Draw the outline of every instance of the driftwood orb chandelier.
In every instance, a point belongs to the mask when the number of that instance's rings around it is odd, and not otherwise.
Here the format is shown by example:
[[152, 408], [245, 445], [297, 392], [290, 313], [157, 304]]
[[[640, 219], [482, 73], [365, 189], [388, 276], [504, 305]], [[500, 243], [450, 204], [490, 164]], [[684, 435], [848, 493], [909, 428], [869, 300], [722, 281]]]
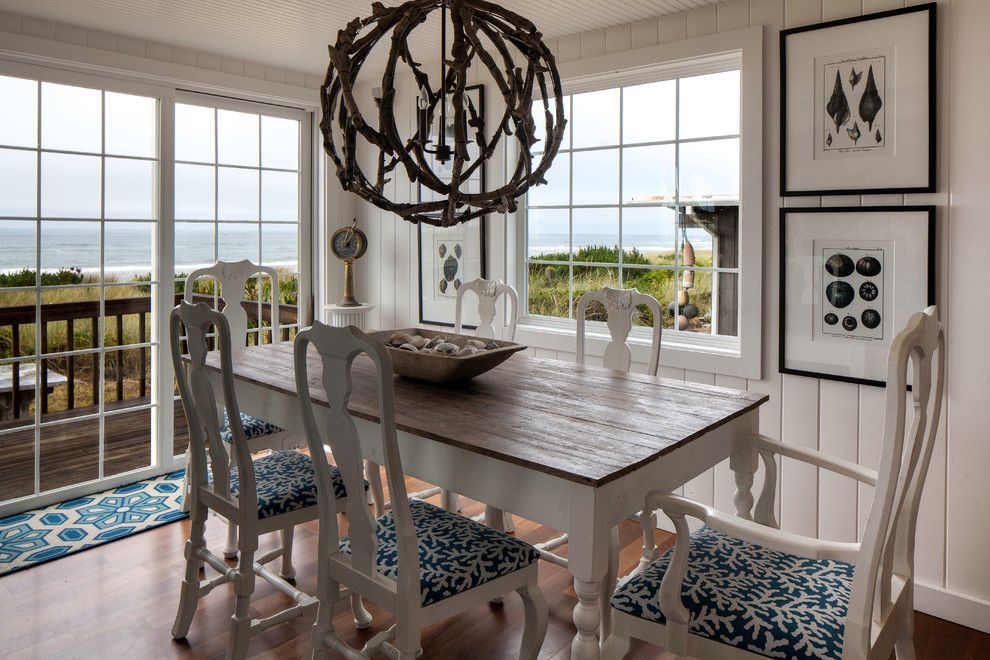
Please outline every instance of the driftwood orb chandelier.
[[[496, 4], [480, 0], [411, 0], [392, 8], [373, 2], [371, 17], [355, 19], [338, 32], [336, 44], [329, 46], [330, 63], [321, 92], [322, 117], [320, 124], [326, 152], [333, 161], [343, 188], [410, 222], [448, 227], [489, 213], [515, 211], [516, 199], [531, 187], [542, 183], [562, 141], [565, 122], [560, 78], [554, 58], [531, 21]], [[435, 85], [410, 52], [409, 36], [439, 8], [441, 16], [440, 80]], [[492, 135], [486, 136], [483, 108], [476, 108], [465, 93], [469, 68], [476, 59], [504, 100], [504, 111]], [[362, 68], [377, 44], [386, 38], [391, 44], [376, 103], [377, 117], [365, 117], [353, 95]], [[468, 192], [466, 184], [472, 176], [495, 152], [499, 142], [514, 140], [517, 146], [515, 166], [507, 168], [505, 184], [488, 192]], [[417, 129], [409, 136], [401, 135], [396, 118], [396, 76], [403, 74], [403, 65], [408, 68], [419, 91]], [[410, 181], [435, 192], [431, 201], [401, 202], [386, 197], [386, 185], [400, 165]], [[372, 174], [359, 166], [357, 150], [361, 139], [378, 152]], [[533, 112], [543, 112], [545, 132], [537, 136]], [[535, 166], [532, 148], [541, 140], [546, 145]], [[439, 135], [432, 136], [430, 128], [437, 112], [441, 117]], [[446, 15], [449, 10], [452, 36], [448, 53]], [[448, 137], [447, 112], [452, 114], [453, 134]], [[476, 142], [472, 159], [467, 145]], [[536, 97], [542, 109], [532, 107]]]

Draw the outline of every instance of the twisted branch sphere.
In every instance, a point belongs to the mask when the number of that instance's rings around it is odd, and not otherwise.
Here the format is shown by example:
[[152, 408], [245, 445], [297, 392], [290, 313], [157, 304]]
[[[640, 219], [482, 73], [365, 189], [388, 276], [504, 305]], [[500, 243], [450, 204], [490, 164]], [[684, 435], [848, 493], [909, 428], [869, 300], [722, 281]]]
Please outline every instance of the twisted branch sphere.
[[[352, 20], [338, 35], [336, 43], [329, 47], [330, 64], [321, 91], [322, 118], [320, 124], [326, 152], [333, 161], [343, 188], [410, 222], [448, 227], [493, 212], [511, 212], [517, 208], [516, 199], [532, 186], [546, 183], [545, 176], [563, 139], [565, 123], [561, 84], [554, 57], [531, 21], [485, 0], [448, 0], [453, 35], [446, 78], [435, 88], [409, 51], [408, 38], [446, 0], [411, 0], [390, 9], [375, 1], [370, 17]], [[438, 104], [448, 96], [455, 126], [449, 183], [440, 178], [430, 166], [424, 129], [404, 139], [397, 128], [394, 111], [396, 71], [401, 61], [410, 68], [418, 89], [428, 91], [427, 125], [431, 124]], [[392, 44], [382, 78], [376, 128], [362, 115], [352, 91], [362, 67], [376, 45], [388, 36]], [[505, 110], [493, 135], [486, 140], [483, 112], [464, 94], [470, 65], [477, 58], [484, 66], [504, 100]], [[516, 165], [504, 185], [493, 191], [472, 193], [461, 189], [483, 162], [491, 158], [499, 141], [514, 138], [518, 144]], [[389, 200], [383, 191], [391, 173], [401, 164], [411, 182], [418, 182], [444, 199], [411, 203]], [[359, 137], [377, 149], [377, 170], [372, 181], [359, 165], [356, 154]], [[542, 101], [545, 134], [537, 137], [532, 105], [536, 93]], [[533, 145], [542, 140], [546, 146], [534, 168]], [[472, 163], [466, 145], [473, 140], [477, 145], [477, 157]], [[520, 64], [513, 59], [513, 49], [523, 58]]]

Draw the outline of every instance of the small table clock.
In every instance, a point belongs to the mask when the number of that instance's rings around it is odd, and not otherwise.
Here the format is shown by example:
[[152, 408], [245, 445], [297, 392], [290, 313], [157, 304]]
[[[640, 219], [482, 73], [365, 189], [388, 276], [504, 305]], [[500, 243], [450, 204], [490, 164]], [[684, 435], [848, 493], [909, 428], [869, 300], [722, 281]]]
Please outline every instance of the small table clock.
[[333, 255], [344, 262], [344, 297], [336, 304], [341, 307], [356, 307], [361, 305], [354, 297], [354, 291], [352, 265], [354, 261], [365, 254], [367, 247], [367, 236], [357, 228], [355, 219], [349, 227], [341, 227], [332, 234], [330, 248]]

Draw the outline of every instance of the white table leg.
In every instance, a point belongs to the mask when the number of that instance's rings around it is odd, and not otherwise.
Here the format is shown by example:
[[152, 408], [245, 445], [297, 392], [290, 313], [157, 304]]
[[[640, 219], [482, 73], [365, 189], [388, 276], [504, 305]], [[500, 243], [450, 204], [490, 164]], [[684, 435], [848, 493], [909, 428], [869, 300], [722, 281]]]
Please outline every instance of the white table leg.
[[612, 622], [611, 599], [614, 593], [618, 574], [619, 546], [619, 532], [618, 527], [613, 527], [610, 532], [608, 565], [606, 574], [602, 582], [602, 587], [599, 597], [600, 619], [599, 640], [602, 645], [606, 642], [612, 631]]
[[[598, 660], [600, 656], [600, 641], [598, 636], [603, 625], [608, 626], [602, 617], [609, 612], [602, 605], [607, 606], [605, 592], [610, 596], [614, 587], [615, 577], [610, 568], [613, 562], [610, 550], [614, 538], [614, 546], [618, 548], [618, 530], [603, 523], [604, 513], [600, 508], [602, 501], [589, 489], [579, 489], [572, 494], [571, 503], [573, 508], [568, 531], [568, 571], [572, 574], [574, 589], [578, 599], [572, 615], [577, 631], [571, 647], [571, 660]], [[610, 579], [611, 585], [606, 587], [604, 581]]]

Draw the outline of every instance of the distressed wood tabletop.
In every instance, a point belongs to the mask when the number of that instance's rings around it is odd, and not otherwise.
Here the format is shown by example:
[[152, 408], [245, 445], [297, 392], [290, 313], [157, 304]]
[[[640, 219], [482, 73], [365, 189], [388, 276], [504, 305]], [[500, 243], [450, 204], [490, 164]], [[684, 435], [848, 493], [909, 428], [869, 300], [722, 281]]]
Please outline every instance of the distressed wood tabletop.
[[[443, 385], [394, 378], [397, 429], [580, 483], [602, 486], [760, 406], [769, 399], [767, 395], [569, 363], [519, 353], [492, 371], [465, 382]], [[292, 342], [251, 347], [235, 358], [234, 381], [246, 381], [281, 394], [295, 395]], [[362, 355], [355, 360], [349, 412], [354, 416], [378, 423], [378, 399], [371, 360]], [[321, 363], [314, 349], [309, 356], [310, 389], [314, 402], [325, 405]], [[215, 352], [208, 357], [208, 367], [219, 370], [219, 355]]]

